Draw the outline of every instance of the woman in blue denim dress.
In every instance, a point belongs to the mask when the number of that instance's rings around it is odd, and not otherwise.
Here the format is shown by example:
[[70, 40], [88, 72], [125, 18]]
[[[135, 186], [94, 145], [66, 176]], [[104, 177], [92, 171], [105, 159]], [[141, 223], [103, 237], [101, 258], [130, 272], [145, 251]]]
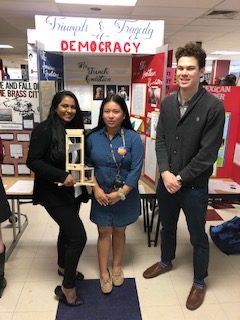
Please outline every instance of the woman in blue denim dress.
[[[138, 133], [133, 130], [125, 100], [118, 95], [111, 95], [103, 100], [101, 105], [98, 125], [87, 138], [87, 143], [89, 155], [88, 164], [95, 168], [95, 174], [96, 184], [93, 189], [93, 196], [90, 219], [97, 224], [99, 236], [97, 245], [100, 274], [100, 282], [102, 293], [110, 293], [112, 290], [112, 286], [122, 286], [124, 279], [122, 268], [122, 259], [124, 251], [126, 226], [136, 221], [140, 213], [140, 197], [138, 189], [138, 181], [140, 177], [143, 160], [144, 150], [143, 144]], [[111, 275], [108, 266], [109, 256], [112, 247], [112, 270]]]

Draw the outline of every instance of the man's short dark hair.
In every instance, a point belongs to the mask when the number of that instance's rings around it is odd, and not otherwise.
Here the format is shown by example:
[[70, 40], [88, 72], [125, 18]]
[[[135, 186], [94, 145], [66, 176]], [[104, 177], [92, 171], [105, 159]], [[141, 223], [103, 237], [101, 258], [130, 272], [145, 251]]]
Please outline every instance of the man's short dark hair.
[[198, 62], [199, 69], [203, 68], [205, 67], [206, 59], [206, 53], [201, 47], [199, 44], [191, 42], [189, 42], [183, 47], [181, 47], [177, 48], [175, 55], [177, 63], [181, 57], [195, 57]]

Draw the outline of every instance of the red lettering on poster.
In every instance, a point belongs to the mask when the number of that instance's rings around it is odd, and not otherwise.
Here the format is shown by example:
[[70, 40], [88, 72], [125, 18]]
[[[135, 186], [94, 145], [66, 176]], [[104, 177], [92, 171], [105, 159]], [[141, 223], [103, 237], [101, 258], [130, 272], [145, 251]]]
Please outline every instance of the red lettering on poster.
[[[105, 45], [105, 52], [113, 52], [111, 50], [111, 42], [106, 42]], [[110, 51], [108, 51], [108, 50], [109, 50]]]
[[70, 51], [76, 51], [75, 45], [76, 41], [70, 41]]
[[91, 52], [95, 52], [97, 49], [97, 45], [95, 41], [92, 41], [90, 45], [90, 48]]
[[104, 42], [100, 42], [99, 45], [99, 50], [100, 52], [104, 52], [105, 50], [105, 43]]
[[121, 47], [119, 43], [120, 42], [115, 42], [114, 47], [114, 53], [119, 52], [117, 53], [121, 53], [122, 52]]
[[86, 48], [86, 52], [90, 51], [89, 50], [89, 47], [88, 42], [84, 43], [80, 42], [78, 42], [78, 52], [82, 52], [83, 50], [82, 51], [82, 47], [83, 49]]
[[136, 51], [136, 53], [138, 53], [138, 49], [140, 45], [140, 43], [134, 43], [133, 41], [133, 46], [135, 47]]
[[130, 53], [131, 47], [130, 49], [131, 46], [129, 42], [126, 42], [124, 45], [124, 50], [123, 48], [124, 52], [128, 53], [129, 51]]
[[64, 40], [62, 40], [61, 43], [61, 51], [67, 51], [68, 49], [68, 42]]
[[129, 42], [122, 43], [115, 41], [117, 42], [105, 41], [107, 42], [101, 41], [102, 42], [90, 41], [85, 41], [85, 42], [73, 40], [69, 41], [63, 39], [60, 43], [60, 48], [62, 52], [70, 51], [71, 52], [89, 52], [116, 53], [138, 53], [139, 48], [141, 43]]

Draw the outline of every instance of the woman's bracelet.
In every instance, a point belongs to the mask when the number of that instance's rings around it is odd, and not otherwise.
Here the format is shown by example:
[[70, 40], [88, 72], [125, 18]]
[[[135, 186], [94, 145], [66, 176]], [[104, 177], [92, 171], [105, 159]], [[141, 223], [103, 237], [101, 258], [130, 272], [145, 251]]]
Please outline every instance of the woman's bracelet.
[[121, 200], [124, 201], [126, 199], [126, 195], [124, 193], [122, 188], [119, 188], [117, 192]]

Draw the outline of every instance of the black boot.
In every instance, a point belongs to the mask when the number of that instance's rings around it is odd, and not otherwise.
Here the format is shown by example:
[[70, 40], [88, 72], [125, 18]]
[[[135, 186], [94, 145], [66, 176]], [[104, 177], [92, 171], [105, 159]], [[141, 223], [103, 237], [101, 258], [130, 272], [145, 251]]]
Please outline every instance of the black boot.
[[7, 284], [7, 282], [5, 278], [4, 277], [5, 260], [5, 250], [4, 248], [4, 253], [3, 251], [0, 255], [0, 297], [1, 299], [4, 290]]

